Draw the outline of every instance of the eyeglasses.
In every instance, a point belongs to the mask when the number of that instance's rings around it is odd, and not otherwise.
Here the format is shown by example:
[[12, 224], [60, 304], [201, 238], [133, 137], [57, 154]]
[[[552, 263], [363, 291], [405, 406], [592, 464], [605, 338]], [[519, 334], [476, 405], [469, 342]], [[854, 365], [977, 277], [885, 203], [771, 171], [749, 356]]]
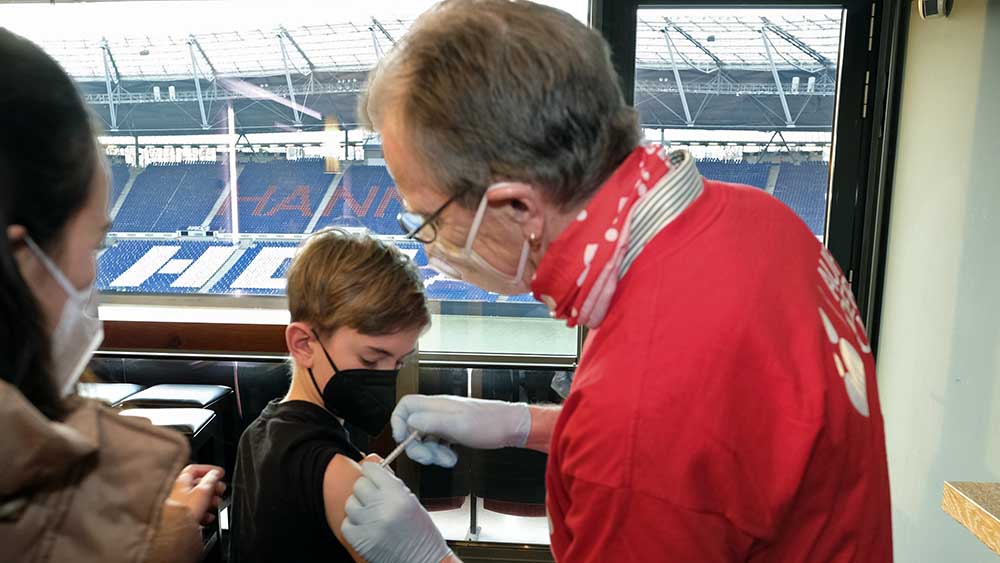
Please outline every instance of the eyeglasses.
[[406, 211], [402, 212], [397, 215], [397, 220], [406, 238], [414, 240], [424, 244], [429, 244], [435, 241], [437, 237], [437, 228], [434, 224], [434, 222], [446, 208], [464, 194], [464, 190], [453, 195], [449, 199], [430, 215], [426, 217], [417, 213]]

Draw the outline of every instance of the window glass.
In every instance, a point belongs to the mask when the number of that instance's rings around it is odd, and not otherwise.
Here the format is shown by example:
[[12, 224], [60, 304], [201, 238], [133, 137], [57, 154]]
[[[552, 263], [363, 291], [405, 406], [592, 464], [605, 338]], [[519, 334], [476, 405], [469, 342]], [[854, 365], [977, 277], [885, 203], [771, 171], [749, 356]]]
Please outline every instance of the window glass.
[[[420, 346], [425, 351], [575, 355], [576, 336], [529, 295], [509, 297], [492, 294], [432, 271], [420, 244], [403, 239], [396, 217], [403, 204], [384, 162], [378, 137], [360, 128], [355, 109], [369, 70], [404, 36], [415, 18], [433, 3], [427, 0], [402, 3], [385, 0], [334, 4], [312, 0], [291, 0], [279, 3], [171, 1], [130, 1], [47, 5], [10, 3], [0, 7], [4, 26], [35, 41], [60, 62], [75, 79], [103, 129], [101, 140], [111, 163], [112, 188], [109, 206], [113, 224], [99, 262], [98, 288], [102, 291], [106, 319], [138, 314], [137, 320], [158, 320], [173, 315], [136, 306], [163, 304], [284, 309], [285, 274], [300, 242], [319, 229], [334, 227], [370, 232], [394, 243], [418, 263], [434, 309], [434, 328]], [[589, 10], [587, 0], [551, 0], [584, 22]], [[128, 311], [105, 311], [117, 305], [130, 305]]]
[[640, 8], [637, 21], [635, 101], [647, 141], [688, 149], [699, 160], [698, 168], [706, 178], [755, 186], [775, 196], [799, 215], [816, 237], [823, 241], [827, 230], [831, 152], [843, 19], [841, 8], [739, 8]]
[[[549, 531], [545, 509], [545, 469], [548, 455], [523, 449], [507, 448], [499, 450], [459, 450], [459, 464], [452, 469], [418, 466], [412, 489], [419, 491], [419, 497], [446, 539], [540, 545], [549, 544]], [[420, 370], [420, 393], [460, 395], [511, 402], [557, 404], [563, 401], [554, 388], [571, 378], [572, 372], [529, 369], [469, 369], [457, 368], [424, 368]]]
[[[418, 497], [445, 538], [452, 541], [474, 540], [518, 544], [545, 545], [549, 544], [547, 520], [544, 515], [546, 454], [513, 448], [491, 451], [478, 451], [458, 448], [459, 462], [455, 468], [424, 467], [402, 458], [396, 462], [396, 472]], [[232, 470], [240, 434], [261, 413], [268, 403], [284, 396], [289, 388], [289, 365], [278, 361], [216, 361], [188, 358], [133, 359], [101, 356], [92, 363], [92, 370], [100, 384], [90, 381], [85, 391], [98, 398], [114, 395], [127, 408], [132, 408], [119, 386], [101, 391], [100, 383], [131, 384], [130, 394], [159, 384], [224, 386], [235, 390], [227, 403], [212, 408], [221, 420], [224, 448], [217, 462]], [[421, 367], [413, 388], [401, 376], [398, 392], [470, 397], [537, 404], [559, 404], [563, 398], [553, 389], [571, 380], [573, 372], [532, 369], [475, 369], [457, 367]], [[361, 451], [385, 454], [395, 445], [385, 432], [372, 440], [361, 430], [348, 426], [352, 440]], [[224, 515], [223, 527], [228, 530], [229, 520]]]

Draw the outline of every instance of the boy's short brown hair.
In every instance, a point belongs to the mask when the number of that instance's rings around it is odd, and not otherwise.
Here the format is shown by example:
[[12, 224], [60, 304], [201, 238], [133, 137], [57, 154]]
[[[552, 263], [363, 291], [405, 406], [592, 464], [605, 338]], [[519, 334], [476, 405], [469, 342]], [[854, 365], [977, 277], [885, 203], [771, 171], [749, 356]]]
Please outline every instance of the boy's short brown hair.
[[309, 323], [318, 332], [327, 335], [342, 327], [348, 327], [368, 335], [382, 335], [429, 325], [430, 318], [420, 274], [413, 262], [393, 245], [364, 234], [354, 234], [338, 229], [325, 229], [307, 239], [293, 261], [287, 276], [287, 292], [291, 321]]

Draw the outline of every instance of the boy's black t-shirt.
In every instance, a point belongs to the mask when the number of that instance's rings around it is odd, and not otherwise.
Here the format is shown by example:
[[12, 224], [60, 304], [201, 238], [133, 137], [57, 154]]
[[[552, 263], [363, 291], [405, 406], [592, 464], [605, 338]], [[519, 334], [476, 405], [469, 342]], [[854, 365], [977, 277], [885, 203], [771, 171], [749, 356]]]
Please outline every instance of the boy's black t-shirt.
[[343, 455], [360, 462], [364, 456], [350, 441], [346, 430], [334, 416], [320, 406], [304, 401], [273, 401], [266, 406], [259, 418], [249, 425], [241, 437], [232, 484], [234, 488], [229, 552], [231, 563], [300, 562], [353, 562], [352, 558], [330, 529], [325, 516], [323, 492], [323, 481], [326, 468], [335, 455]]

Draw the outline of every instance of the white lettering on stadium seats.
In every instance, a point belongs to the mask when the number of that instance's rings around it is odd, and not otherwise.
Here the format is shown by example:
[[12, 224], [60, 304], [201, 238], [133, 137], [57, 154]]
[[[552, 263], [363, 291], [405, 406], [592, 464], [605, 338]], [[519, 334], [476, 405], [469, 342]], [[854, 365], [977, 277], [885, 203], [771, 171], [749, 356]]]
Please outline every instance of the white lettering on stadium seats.
[[259, 253], [231, 285], [231, 289], [274, 289], [283, 290], [286, 286], [286, 279], [274, 276], [286, 261], [292, 259], [298, 249], [294, 247], [265, 247]]
[[235, 249], [231, 246], [211, 246], [179, 277], [170, 286], [176, 288], [200, 288], [208, 282], [212, 277], [225, 263], [233, 253]]
[[144, 255], [110, 284], [111, 288], [139, 287], [144, 283], [165, 265], [181, 248], [180, 246], [153, 246]]
[[165, 264], [157, 273], [162, 274], [167, 274], [178, 275], [183, 273], [191, 264], [194, 261], [190, 259], [172, 259]]

